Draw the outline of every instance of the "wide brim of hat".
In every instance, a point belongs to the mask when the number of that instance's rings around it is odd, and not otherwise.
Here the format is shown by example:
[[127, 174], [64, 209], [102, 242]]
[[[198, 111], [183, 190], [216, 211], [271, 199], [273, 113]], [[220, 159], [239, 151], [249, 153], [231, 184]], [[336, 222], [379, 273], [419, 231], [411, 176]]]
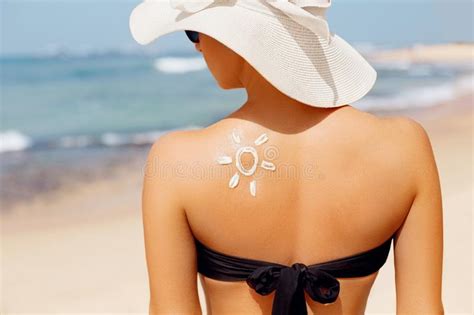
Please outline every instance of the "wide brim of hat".
[[238, 1], [231, 5], [216, 5], [191, 14], [172, 8], [168, 1], [149, 0], [139, 4], [132, 12], [130, 18], [130, 28], [132, 35], [137, 42], [143, 45], [149, 44], [163, 35], [176, 31], [192, 30], [200, 32], [212, 37], [225, 45], [241, 56], [275, 87], [288, 96], [310, 106], [328, 108], [342, 106], [359, 100], [369, 92], [376, 81], [377, 73], [362, 55], [337, 34], [332, 34], [329, 42], [284, 15], [275, 15], [273, 10], [266, 12], [240, 5]]

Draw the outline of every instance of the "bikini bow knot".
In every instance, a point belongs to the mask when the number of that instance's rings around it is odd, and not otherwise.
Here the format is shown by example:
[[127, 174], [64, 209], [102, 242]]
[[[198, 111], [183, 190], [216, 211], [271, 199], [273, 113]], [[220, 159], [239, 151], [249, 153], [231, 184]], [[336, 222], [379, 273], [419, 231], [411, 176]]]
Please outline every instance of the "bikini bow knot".
[[[323, 38], [329, 42], [331, 39], [328, 23], [324, 17], [325, 10], [331, 6], [331, 0], [262, 0], [285, 14], [294, 21], [310, 30], [315, 34]], [[195, 13], [207, 8], [212, 4], [220, 4], [233, 3], [233, 1], [229, 2], [229, 0], [170, 0], [170, 5], [174, 8], [189, 13]], [[318, 14], [312, 14], [304, 9], [306, 7], [311, 7], [320, 9]]]
[[315, 268], [309, 268], [305, 265], [301, 263], [296, 263], [288, 267], [274, 265], [268, 266], [263, 266], [255, 270], [248, 276], [246, 281], [248, 285], [261, 295], [267, 295], [276, 290], [272, 309], [272, 315], [307, 315], [306, 303], [305, 298], [304, 291], [306, 291], [312, 300], [322, 303], [333, 303], [338, 297], [340, 288], [339, 281], [334, 277], [325, 271]]

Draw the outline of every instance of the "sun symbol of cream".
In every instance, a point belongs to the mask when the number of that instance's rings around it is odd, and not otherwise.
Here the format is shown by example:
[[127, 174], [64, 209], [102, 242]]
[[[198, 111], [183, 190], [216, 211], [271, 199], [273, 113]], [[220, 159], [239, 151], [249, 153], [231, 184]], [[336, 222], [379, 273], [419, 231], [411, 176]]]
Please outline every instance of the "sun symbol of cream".
[[[256, 171], [259, 164], [259, 157], [256, 149], [252, 146], [240, 146], [235, 153], [235, 164], [238, 171], [232, 176], [229, 182], [229, 188], [235, 188], [239, 183], [240, 179], [240, 175], [246, 176], [250, 177], [254, 175]], [[241, 158], [244, 153], [248, 153], [252, 155], [253, 159], [253, 165], [249, 168], [245, 168], [242, 164]], [[276, 167], [273, 163], [265, 160], [261, 160], [260, 167], [266, 170], [275, 171]], [[224, 155], [217, 158], [217, 162], [221, 165], [227, 165], [232, 163], [233, 161], [232, 157]], [[268, 141], [268, 136], [263, 132], [254, 142], [255, 146], [259, 146], [263, 144]], [[249, 185], [249, 189], [252, 196], [256, 197], [256, 180], [252, 179]], [[239, 136], [234, 129], [232, 133], [232, 139], [235, 144], [240, 144], [241, 142], [240, 136]]]

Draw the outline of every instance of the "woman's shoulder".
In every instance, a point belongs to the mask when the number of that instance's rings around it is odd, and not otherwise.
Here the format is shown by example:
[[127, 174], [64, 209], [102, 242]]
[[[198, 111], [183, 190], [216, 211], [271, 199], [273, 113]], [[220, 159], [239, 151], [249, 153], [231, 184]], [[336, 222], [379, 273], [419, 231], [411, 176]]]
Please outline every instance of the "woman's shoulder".
[[398, 141], [404, 144], [409, 148], [415, 150], [426, 149], [426, 145], [429, 144], [429, 136], [427, 132], [421, 123], [412, 118], [407, 116], [390, 116], [379, 118], [381, 127], [385, 133], [391, 137], [394, 141]]
[[370, 165], [377, 165], [392, 172], [404, 170], [409, 174], [413, 172], [412, 166], [418, 165], [432, 156], [432, 149], [428, 133], [420, 122], [408, 116], [400, 115], [378, 115], [376, 114], [355, 110], [345, 112], [347, 113], [337, 124], [343, 131], [344, 145], [348, 147], [347, 151], [351, 157], [360, 156], [364, 157], [364, 163], [370, 161]]
[[377, 165], [385, 165], [381, 168], [390, 170], [390, 174], [397, 176], [414, 185], [426, 170], [427, 168], [431, 168], [435, 163], [434, 153], [428, 133], [422, 124], [413, 118], [406, 116], [399, 115], [391, 116], [377, 117], [377, 126], [374, 133], [376, 139], [373, 143], [372, 149], [373, 155], [371, 160], [378, 161]]
[[407, 144], [412, 143], [426, 142], [428, 139], [428, 135], [422, 124], [409, 116], [399, 115], [380, 115], [351, 108], [353, 111], [347, 111], [348, 122], [351, 119], [355, 127], [360, 126], [365, 126], [366, 128], [367, 135], [374, 134], [379, 134], [381, 142], [387, 140], [387, 136], [390, 140], [397, 141], [401, 141]]
[[168, 131], [155, 140], [149, 149], [147, 161], [159, 161], [161, 166], [165, 165], [168, 169], [175, 169], [181, 172], [196, 166], [204, 166], [204, 164], [209, 164], [209, 159], [212, 149], [215, 149], [218, 138], [215, 131], [210, 132], [207, 128], [197, 128], [193, 129], [188, 129]]
[[382, 119], [385, 129], [385, 133], [389, 135], [392, 146], [396, 148], [399, 155], [399, 160], [403, 167], [412, 170], [414, 175], [421, 175], [422, 178], [427, 168], [431, 168], [436, 165], [434, 153], [430, 138], [428, 132], [421, 123], [410, 117], [402, 116], [396, 116]]
[[187, 156], [191, 148], [190, 148], [197, 139], [201, 131], [200, 129], [186, 129], [182, 130], [177, 130], [169, 131], [163, 134], [158, 138], [154, 142], [151, 147], [148, 154], [149, 158], [152, 157], [159, 157], [162, 159], [175, 159], [180, 156]]
[[[353, 107], [349, 107], [346, 111], [341, 112], [339, 116], [335, 117], [334, 128], [351, 137], [353, 142], [358, 146], [365, 144], [375, 145], [380, 148], [384, 147], [405, 150], [419, 150], [424, 148], [429, 141], [428, 134], [422, 124], [409, 116], [399, 115], [380, 115], [373, 113], [363, 111]], [[357, 144], [357, 140], [362, 141]]]
[[150, 152], [156, 154], [160, 152], [163, 154], [169, 153], [174, 155], [178, 153], [189, 153], [194, 152], [193, 156], [199, 156], [199, 152], [205, 152], [211, 147], [219, 144], [224, 136], [232, 129], [235, 122], [231, 121], [228, 119], [223, 119], [204, 127], [198, 128], [175, 130], [169, 131], [160, 136], [152, 145]]
[[[428, 134], [423, 126], [413, 118], [406, 116], [379, 116], [366, 112], [355, 110], [334, 119], [335, 122], [331, 128], [337, 129], [334, 135], [345, 139], [350, 136], [350, 141], [344, 140], [341, 144], [345, 145], [349, 144], [356, 150], [363, 150], [367, 153], [381, 154], [390, 160], [394, 158], [400, 162], [406, 163], [422, 154], [430, 154], [431, 146]], [[153, 144], [149, 153], [150, 157], [159, 157], [163, 160], [189, 162], [198, 161], [202, 159], [208, 160], [210, 155], [214, 154], [225, 141], [229, 135], [229, 131], [233, 129], [236, 121], [225, 119], [203, 128], [169, 131], [158, 138]], [[248, 128], [256, 128], [253, 124], [249, 124]]]

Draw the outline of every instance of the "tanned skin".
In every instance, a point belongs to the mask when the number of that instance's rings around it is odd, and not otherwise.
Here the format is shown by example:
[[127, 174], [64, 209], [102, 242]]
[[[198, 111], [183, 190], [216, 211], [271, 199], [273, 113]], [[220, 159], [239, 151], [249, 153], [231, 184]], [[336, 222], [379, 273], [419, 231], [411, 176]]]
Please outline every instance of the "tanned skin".
[[[208, 314], [270, 314], [274, 293], [261, 297], [244, 282], [228, 282], [213, 280], [197, 274], [195, 237], [215, 250], [232, 255], [290, 265], [295, 262], [310, 264], [341, 258], [376, 247], [395, 233], [393, 247], [395, 270], [397, 314], [444, 314], [442, 299], [443, 221], [439, 176], [429, 137], [423, 127], [412, 119], [404, 116], [380, 117], [356, 109], [349, 104], [330, 109], [307, 106], [283, 94], [269, 83], [243, 58], [213, 38], [202, 33], [196, 49], [202, 53], [210, 71], [222, 89], [246, 88], [248, 100], [236, 112], [201, 130], [168, 132], [154, 143], [147, 158], [142, 200], [144, 232], [150, 291], [149, 314], [202, 314], [198, 296], [197, 277], [201, 279], [205, 291]], [[233, 129], [241, 132], [243, 141], [250, 143], [265, 131], [270, 140], [258, 149], [258, 155], [271, 160], [278, 167], [275, 172], [260, 170], [256, 173], [257, 193], [254, 198], [248, 190], [250, 178], [243, 178], [235, 189], [228, 188], [229, 179], [235, 171], [235, 165], [218, 165], [214, 160], [222, 153], [233, 156], [235, 149], [230, 136]], [[368, 296], [378, 272], [364, 277], [339, 279], [341, 286], [340, 295], [334, 303], [323, 306], [306, 296], [309, 314], [364, 314]], [[247, 166], [253, 163], [251, 156], [244, 155], [243, 162]]]

